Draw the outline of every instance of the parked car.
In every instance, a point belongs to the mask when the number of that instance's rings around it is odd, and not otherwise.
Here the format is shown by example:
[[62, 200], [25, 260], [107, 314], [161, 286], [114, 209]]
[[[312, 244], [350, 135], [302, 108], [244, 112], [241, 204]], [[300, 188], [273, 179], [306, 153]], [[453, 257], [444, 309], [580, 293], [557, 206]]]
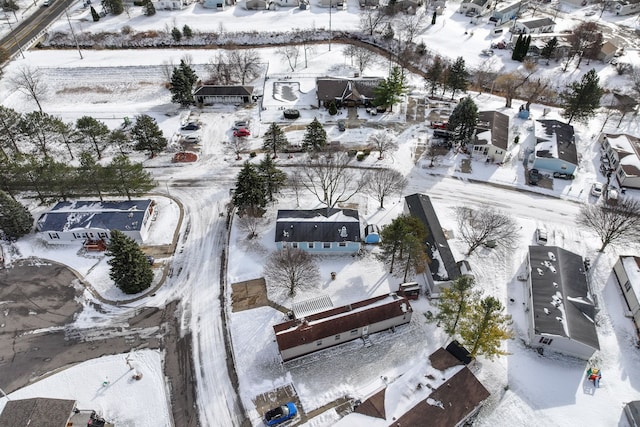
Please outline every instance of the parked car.
[[431, 122], [430, 127], [433, 129], [441, 129], [446, 130], [448, 127], [448, 122], [437, 121], [435, 122]]
[[528, 173], [529, 183], [531, 185], [537, 185], [541, 178], [541, 176], [538, 170], [534, 168], [535, 169], [530, 169]]
[[196, 144], [200, 142], [200, 136], [196, 134], [191, 134], [183, 137], [183, 142]]
[[153, 256], [149, 255], [147, 255], [146, 258], [149, 264], [152, 265], [154, 264], [155, 260]]
[[535, 239], [537, 244], [540, 245], [546, 245], [547, 243], [547, 231], [543, 229], [538, 228], [535, 232]]
[[240, 128], [240, 129], [234, 131], [233, 134], [236, 137], [245, 137], [250, 135], [250, 131], [248, 129], [244, 128]]
[[271, 426], [279, 424], [291, 419], [295, 417], [298, 412], [296, 406], [292, 401], [286, 404], [272, 409], [266, 412], [264, 416], [264, 421], [267, 426]]
[[47, 7], [50, 6], [51, 2], [53, 1], [51, 0], [44, 0], [43, 5], [43, 6]]
[[346, 125], [345, 120], [338, 120], [337, 124], [338, 128], [338, 130], [342, 132], [346, 130]]
[[296, 119], [300, 117], [300, 114], [299, 110], [295, 109], [287, 109], [285, 110], [284, 110], [283, 114], [286, 119]]
[[603, 189], [603, 184], [598, 182], [594, 183], [593, 183], [590, 191], [591, 195], [595, 197], [600, 197], [602, 193]]
[[191, 122], [181, 127], [181, 130], [186, 131], [193, 131], [198, 130], [200, 129], [200, 125], [196, 124], [198, 123]]
[[241, 129], [249, 127], [248, 126], [248, 121], [244, 120], [240, 120], [235, 122], [232, 128], [233, 130], [237, 130]]
[[494, 55], [494, 51], [491, 49], [483, 49], [480, 54], [482, 56], [492, 56]]
[[573, 180], [575, 178], [574, 175], [565, 173], [558, 172], [554, 172], [553, 175], [554, 178], [569, 180]]

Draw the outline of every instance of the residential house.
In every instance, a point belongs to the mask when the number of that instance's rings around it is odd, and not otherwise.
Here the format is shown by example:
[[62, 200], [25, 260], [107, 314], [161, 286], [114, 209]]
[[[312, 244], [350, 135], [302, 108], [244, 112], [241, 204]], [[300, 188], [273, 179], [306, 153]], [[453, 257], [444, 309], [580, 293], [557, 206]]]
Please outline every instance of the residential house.
[[224, 10], [227, 6], [231, 6], [236, 4], [236, 0], [202, 0], [202, 7], [212, 9]]
[[[415, 15], [420, 7], [424, 4], [422, 0], [397, 0], [393, 7], [395, 11], [400, 11], [406, 14]], [[389, 7], [389, 5], [386, 6]]]
[[530, 246], [527, 260], [529, 269], [528, 290], [528, 299], [525, 310], [528, 314], [529, 330], [529, 345], [542, 351], [549, 349], [582, 359], [587, 360], [600, 348], [595, 323], [596, 308], [588, 287], [585, 264], [581, 256], [556, 246]]
[[409, 323], [412, 316], [412, 308], [408, 300], [395, 294], [389, 294], [376, 297], [320, 312], [280, 323], [273, 326], [278, 348], [283, 361], [288, 361], [324, 349], [360, 338], [368, 338], [369, 335]]
[[299, 0], [273, 0], [271, 3], [274, 5], [281, 7], [297, 7], [301, 4]]
[[608, 165], [621, 187], [636, 188], [640, 189], [640, 138], [626, 134], [619, 134], [601, 133], [599, 137], [603, 154], [603, 159]]
[[113, 427], [113, 425], [107, 423], [101, 418], [96, 415], [94, 411], [81, 411], [76, 408], [76, 401], [72, 400], [45, 398], [31, 398], [15, 400], [13, 399], [7, 401], [0, 415], [0, 427], [59, 427], [80, 426]]
[[147, 237], [150, 226], [155, 214], [155, 202], [146, 198], [145, 200], [107, 201], [68, 201], [60, 202], [39, 218], [36, 225], [36, 231], [40, 233], [40, 237], [50, 243], [58, 243], [62, 244], [79, 241], [109, 241], [111, 230], [118, 230], [139, 243], [143, 243]]
[[529, 167], [541, 170], [564, 173], [571, 175], [576, 175], [578, 164], [578, 159], [573, 126], [567, 124], [556, 120], [538, 120], [533, 123], [533, 129], [525, 139], [523, 143], [527, 151]]
[[358, 0], [360, 8], [376, 8], [380, 5], [380, 1], [378, 0]]
[[620, 256], [613, 268], [614, 273], [616, 277], [625, 302], [625, 315], [632, 318], [637, 332], [640, 336], [640, 257], [634, 256]]
[[627, 15], [634, 14], [640, 12], [640, 0], [620, 0], [615, 2], [614, 10], [617, 15]]
[[614, 58], [617, 51], [618, 47], [610, 41], [606, 41], [601, 47], [599, 52], [597, 56], [597, 59], [605, 63], [609, 62]]
[[429, 263], [425, 266], [426, 272], [427, 290], [431, 297], [438, 297], [442, 288], [449, 286], [461, 273], [460, 264], [456, 262], [444, 232], [440, 224], [434, 208], [428, 196], [423, 194], [416, 193], [405, 197], [404, 213], [417, 217], [423, 224], [427, 232], [427, 254], [429, 258]]
[[156, 10], [182, 10], [187, 7], [191, 3], [183, 0], [154, 0], [153, 4]]
[[243, 8], [247, 10], [266, 10], [270, 8], [271, 1], [267, 0], [246, 0], [241, 3], [240, 3]]
[[194, 92], [194, 98], [198, 104], [207, 105], [211, 105], [216, 103], [233, 104], [247, 104], [253, 102], [253, 86], [229, 85], [203, 85], [196, 88]]
[[635, 400], [637, 401], [632, 401], [627, 403], [624, 408], [624, 413], [628, 422], [630, 427], [640, 427], [640, 400]]
[[371, 106], [375, 95], [374, 91], [384, 79], [377, 77], [366, 77], [350, 79], [326, 77], [316, 79], [316, 91], [318, 102], [318, 107], [323, 107], [328, 108], [331, 102], [335, 102], [337, 107], [359, 107], [363, 106], [367, 107]]
[[347, 1], [345, 0], [318, 0], [317, 6], [321, 7], [326, 8], [332, 7], [330, 8], [342, 9], [346, 8]]
[[275, 242], [278, 250], [286, 247], [297, 248], [313, 254], [355, 254], [361, 249], [361, 231], [358, 211], [351, 209], [322, 208], [313, 210], [278, 210], [275, 233]]
[[491, 162], [498, 163], [504, 162], [509, 146], [509, 117], [502, 113], [495, 111], [484, 111], [478, 113], [478, 120], [474, 137], [471, 143], [473, 156], [475, 158], [481, 156]]
[[396, 378], [381, 389], [375, 392], [354, 409], [354, 411], [335, 423], [335, 427], [348, 427], [356, 425], [419, 426], [457, 427], [467, 425], [482, 407], [483, 403], [490, 395], [487, 389], [479, 382], [470, 369], [445, 349], [441, 348], [430, 355], [427, 363], [416, 366]]
[[543, 18], [539, 18], [521, 19], [516, 21], [511, 31], [517, 34], [531, 34], [550, 33], [554, 31], [555, 26], [555, 22], [550, 18], [547, 17]]
[[528, 4], [528, 0], [519, 0], [511, 3], [503, 4], [498, 5], [491, 13], [489, 20], [491, 22], [498, 26], [515, 19], [522, 10], [523, 13], [526, 9]]
[[463, 0], [459, 9], [460, 13], [473, 13], [480, 16], [487, 14], [493, 6], [494, 1], [490, 0]]

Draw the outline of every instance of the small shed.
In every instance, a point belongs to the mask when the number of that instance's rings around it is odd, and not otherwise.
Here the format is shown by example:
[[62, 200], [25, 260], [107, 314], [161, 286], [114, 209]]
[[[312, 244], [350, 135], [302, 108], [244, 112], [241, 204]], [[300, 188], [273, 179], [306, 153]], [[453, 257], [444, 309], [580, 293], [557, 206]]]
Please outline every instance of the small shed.
[[365, 244], [376, 244], [380, 243], [379, 228], [376, 224], [370, 224], [366, 226], [365, 231]]
[[418, 300], [420, 293], [420, 285], [416, 282], [407, 282], [399, 285], [398, 291], [398, 295], [402, 296], [410, 300]]
[[617, 51], [618, 47], [610, 41], [606, 41], [601, 47], [599, 53], [598, 51], [597, 59], [605, 63], [609, 62], [614, 58]]

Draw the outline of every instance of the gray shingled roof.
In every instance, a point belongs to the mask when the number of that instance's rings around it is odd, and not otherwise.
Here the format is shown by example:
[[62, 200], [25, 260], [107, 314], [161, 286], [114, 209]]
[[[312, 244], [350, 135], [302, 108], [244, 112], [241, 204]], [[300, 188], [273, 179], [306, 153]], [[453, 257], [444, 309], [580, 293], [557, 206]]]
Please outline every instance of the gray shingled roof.
[[[455, 280], [460, 274], [459, 268], [452, 253], [437, 216], [428, 196], [423, 194], [416, 193], [405, 197], [405, 202], [409, 210], [410, 215], [417, 217], [425, 226], [428, 232], [427, 242], [431, 248], [437, 248], [444, 265], [446, 272], [447, 270], [449, 280]], [[432, 273], [435, 277], [437, 273], [437, 269], [432, 269]], [[436, 280], [446, 280], [447, 278], [433, 278]]]
[[326, 101], [351, 99], [353, 100], [366, 98], [371, 99], [375, 96], [374, 91], [375, 89], [383, 79], [376, 77], [366, 77], [355, 79], [350, 79], [327, 77], [323, 77], [316, 80], [316, 94], [319, 101]]
[[537, 334], [548, 334], [567, 337], [599, 350], [599, 343], [594, 320], [596, 312], [594, 304], [588, 291], [583, 259], [581, 256], [558, 247], [550, 246], [530, 246], [529, 251], [534, 318], [534, 329]]
[[0, 416], [0, 427], [65, 427], [67, 424], [75, 407], [75, 400], [70, 400], [43, 398], [30, 398], [32, 399], [15, 400], [11, 400], [7, 402]]
[[194, 92], [194, 96], [251, 96], [253, 93], [253, 86], [227, 85], [204, 85], [197, 88]]
[[[509, 117], [502, 113], [495, 111], [483, 111], [478, 113], [478, 123], [476, 127], [476, 137], [474, 143], [476, 145], [484, 145], [490, 142], [494, 146], [507, 151], [508, 145], [509, 121]], [[491, 141], [477, 137], [485, 131], [490, 131]]]
[[322, 208], [313, 210], [278, 210], [275, 237], [275, 242], [336, 242], [347, 241], [360, 242], [360, 225], [358, 211], [351, 209]]
[[523, 26], [525, 26], [530, 29], [542, 27], [551, 25], [555, 25], [555, 23], [551, 18], [545, 17], [546, 18], [542, 18], [527, 20], [522, 20], [520, 21]]
[[[549, 136], [550, 139], [554, 133], [556, 136], [558, 158], [577, 166], [578, 162], [577, 152], [574, 135], [574, 129], [571, 125], [555, 120], [536, 120], [543, 126], [545, 134]], [[550, 152], [546, 156], [544, 150], [538, 150], [535, 154], [539, 157], [553, 157]]]

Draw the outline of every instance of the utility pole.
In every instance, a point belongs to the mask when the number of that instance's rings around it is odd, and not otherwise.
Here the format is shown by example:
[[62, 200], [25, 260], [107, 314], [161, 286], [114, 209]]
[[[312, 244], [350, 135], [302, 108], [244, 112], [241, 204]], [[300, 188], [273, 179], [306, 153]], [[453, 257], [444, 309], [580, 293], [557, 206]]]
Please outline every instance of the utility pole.
[[332, 6], [333, 0], [329, 0], [329, 24], [329, 51], [331, 51], [331, 47], [332, 31]]
[[23, 55], [22, 56], [24, 60], [25, 56], [22, 49], [20, 44], [14, 32], [9, 19], [7, 19], [7, 22], [9, 26], [10, 30], [10, 31], [12, 34], [15, 42], [18, 48], [21, 55]]
[[79, 54], [81, 60], [82, 58], [83, 60], [83, 56], [80, 49], [79, 44], [72, 25], [70, 21], [70, 18], [68, 14], [68, 8], [69, 4], [67, 0], [67, 6], [65, 9], [65, 13], [70, 29], [73, 38]]

